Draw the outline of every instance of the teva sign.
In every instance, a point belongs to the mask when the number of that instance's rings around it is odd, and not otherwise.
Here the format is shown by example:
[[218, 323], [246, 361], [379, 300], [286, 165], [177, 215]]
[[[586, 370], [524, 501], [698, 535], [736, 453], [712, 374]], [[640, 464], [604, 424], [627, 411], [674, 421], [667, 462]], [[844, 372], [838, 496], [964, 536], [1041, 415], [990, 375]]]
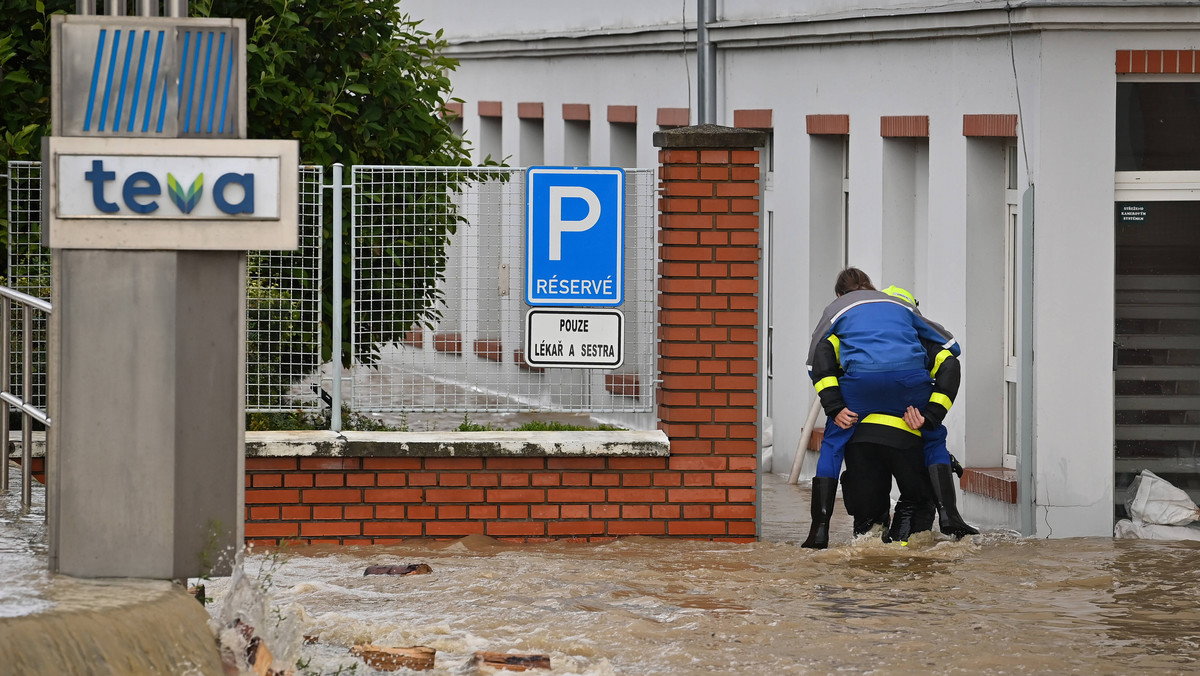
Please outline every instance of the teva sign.
[[44, 186], [46, 195], [47, 245], [53, 248], [194, 249], [232, 250], [296, 248], [297, 237], [298, 145], [295, 141], [203, 139], [157, 139], [133, 144], [127, 139], [51, 137], [48, 142], [49, 179]]

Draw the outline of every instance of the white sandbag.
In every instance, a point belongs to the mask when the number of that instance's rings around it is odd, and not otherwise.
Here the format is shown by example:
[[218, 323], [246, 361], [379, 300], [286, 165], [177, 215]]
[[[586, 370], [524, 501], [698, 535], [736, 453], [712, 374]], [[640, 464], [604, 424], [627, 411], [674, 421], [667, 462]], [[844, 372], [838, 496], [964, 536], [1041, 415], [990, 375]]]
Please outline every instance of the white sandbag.
[[1174, 526], [1144, 523], [1125, 519], [1117, 522], [1114, 528], [1114, 537], [1122, 539], [1175, 540], [1195, 540], [1200, 541], [1200, 528], [1184, 526]]
[[1174, 526], [1183, 526], [1200, 519], [1200, 510], [1185, 492], [1147, 470], [1143, 470], [1130, 486], [1129, 493], [1132, 497], [1126, 503], [1127, 510], [1133, 521], [1140, 521], [1146, 524], [1154, 524]]

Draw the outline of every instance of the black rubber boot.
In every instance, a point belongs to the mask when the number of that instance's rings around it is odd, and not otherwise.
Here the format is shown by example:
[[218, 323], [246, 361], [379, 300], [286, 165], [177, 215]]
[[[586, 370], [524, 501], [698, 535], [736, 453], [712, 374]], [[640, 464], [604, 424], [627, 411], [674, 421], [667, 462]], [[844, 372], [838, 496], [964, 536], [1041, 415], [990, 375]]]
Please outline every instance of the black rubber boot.
[[831, 477], [815, 477], [812, 481], [812, 500], [811, 511], [812, 523], [808, 537], [801, 546], [805, 548], [825, 549], [828, 545], [829, 531], [829, 523], [834, 507], [838, 482], [837, 478]]
[[900, 500], [896, 505], [890, 528], [883, 533], [882, 538], [883, 542], [899, 542], [906, 545], [910, 536], [914, 531], [914, 521], [918, 505], [912, 501]]
[[887, 531], [890, 523], [890, 513], [886, 510], [880, 514], [873, 517], [866, 516], [854, 515], [853, 530], [855, 536], [859, 536], [868, 533], [876, 525], [881, 525], [884, 531]]
[[939, 517], [939, 527], [942, 533], [958, 539], [966, 535], [977, 535], [979, 531], [965, 522], [957, 509], [951, 464], [935, 464], [928, 467], [934, 499]]

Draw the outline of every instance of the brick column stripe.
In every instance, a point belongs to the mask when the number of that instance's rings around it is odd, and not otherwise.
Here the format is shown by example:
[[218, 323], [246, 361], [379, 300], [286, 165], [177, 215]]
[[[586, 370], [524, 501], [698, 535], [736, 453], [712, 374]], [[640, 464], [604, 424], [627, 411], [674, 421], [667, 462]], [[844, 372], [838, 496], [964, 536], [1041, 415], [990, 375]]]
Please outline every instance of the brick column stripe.
[[823, 114], [806, 115], [806, 123], [807, 133], [811, 135], [845, 135], [849, 134], [849, 115]]
[[656, 112], [656, 124], [660, 126], [669, 127], [683, 127], [688, 125], [690, 121], [690, 113], [688, 108], [658, 108]]
[[637, 105], [609, 105], [607, 108], [607, 121], [611, 123], [636, 124], [637, 120]]
[[444, 103], [443, 108], [443, 117], [462, 117], [464, 108], [463, 103], [452, 101]]
[[1192, 74], [1198, 72], [1197, 67], [1199, 50], [1117, 50], [1115, 58], [1115, 73], [1120, 74]]
[[922, 137], [927, 138], [929, 134], [929, 116], [915, 115], [908, 116], [881, 116], [880, 121], [881, 136], [889, 138], [906, 137]]
[[496, 101], [478, 101], [478, 113], [480, 117], [502, 117], [502, 102]]
[[523, 119], [542, 119], [544, 116], [544, 104], [541, 102], [518, 102], [518, 118]]
[[1015, 138], [1017, 134], [1017, 116], [1006, 114], [982, 114], [972, 115], [964, 114], [963, 119], [963, 135], [970, 137], [996, 137]]
[[579, 103], [564, 103], [562, 106], [562, 116], [564, 120], [579, 121], [590, 121], [590, 105]]
[[734, 126], [739, 128], [754, 129], [772, 129], [772, 123], [773, 109], [741, 109], [739, 110], [734, 110]]

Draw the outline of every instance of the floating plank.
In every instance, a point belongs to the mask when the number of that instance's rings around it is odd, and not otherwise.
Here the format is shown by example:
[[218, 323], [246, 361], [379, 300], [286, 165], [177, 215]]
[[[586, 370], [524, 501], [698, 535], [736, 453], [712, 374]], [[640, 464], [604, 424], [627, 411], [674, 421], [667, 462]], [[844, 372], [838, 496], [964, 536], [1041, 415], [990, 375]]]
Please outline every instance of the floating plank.
[[364, 572], [364, 576], [369, 575], [386, 575], [401, 576], [427, 574], [432, 572], [431, 567], [427, 564], [422, 563], [420, 564], [394, 565], [372, 565], [367, 567]]
[[549, 655], [535, 654], [522, 654], [479, 651], [473, 655], [473, 663], [477, 666], [481, 665], [509, 671], [525, 671], [529, 669], [551, 669]]
[[393, 671], [404, 668], [416, 671], [425, 671], [434, 668], [436, 650], [427, 646], [404, 647], [386, 647], [365, 644], [355, 646], [349, 650], [351, 654], [361, 659], [369, 666], [375, 669], [385, 671]]

